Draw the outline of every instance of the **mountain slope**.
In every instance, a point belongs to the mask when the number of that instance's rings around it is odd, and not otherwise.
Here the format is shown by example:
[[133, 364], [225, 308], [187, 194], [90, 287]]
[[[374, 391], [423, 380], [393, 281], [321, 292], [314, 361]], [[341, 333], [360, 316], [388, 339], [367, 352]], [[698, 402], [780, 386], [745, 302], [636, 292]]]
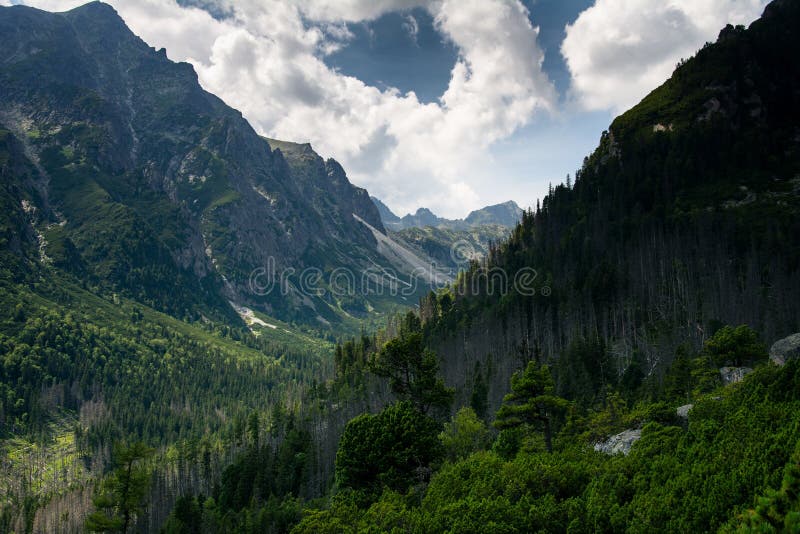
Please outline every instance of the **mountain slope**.
[[[716, 44], [706, 46], [633, 109], [616, 119], [577, 176], [574, 187], [558, 186], [535, 214], [526, 214], [508, 241], [490, 255], [487, 265], [474, 267], [447, 295], [447, 312], [433, 297], [421, 306], [432, 346], [440, 355], [446, 382], [457, 386], [462, 399], [469, 398], [476, 380], [488, 381], [489, 413], [499, 406], [511, 375], [525, 360], [536, 357], [554, 362], [559, 393], [569, 396], [592, 389], [600, 399], [607, 388], [659, 390], [665, 370], [684, 343], [694, 350], [723, 324], [749, 324], [768, 343], [800, 329], [800, 69], [791, 52], [800, 48], [800, 4], [781, 0], [769, 4], [762, 18], [747, 29], [729, 27], [722, 31]], [[489, 279], [489, 272], [506, 272], [506, 292], [501, 281]], [[522, 291], [511, 283], [520, 276], [529, 278]]]
[[385, 227], [391, 230], [401, 230], [404, 226], [401, 218], [392, 212], [390, 208], [384, 204], [381, 200], [374, 196], [370, 198], [378, 210], [382, 222]]
[[468, 266], [469, 262], [486, 256], [491, 246], [506, 238], [510, 229], [518, 223], [523, 212], [516, 203], [511, 201], [473, 211], [464, 219], [452, 220], [441, 218], [425, 208], [419, 208], [414, 215], [408, 214], [401, 218], [396, 215], [379, 199], [370, 197], [377, 208], [384, 226], [389, 230], [389, 237], [408, 249], [413, 250], [419, 257], [427, 259], [427, 263], [448, 272], [453, 276]]
[[[318, 326], [343, 322], [352, 314], [364, 316], [370, 306], [362, 293], [342, 300], [330, 291], [304, 291], [298, 276], [306, 268], [320, 269], [324, 275], [339, 267], [358, 272], [374, 264], [387, 265], [371, 232], [353, 217], [353, 213], [383, 230], [378, 213], [365, 191], [350, 185], [342, 168], [332, 160], [324, 162], [308, 146], [276, 143], [274, 151], [235, 110], [201, 88], [191, 65], [173, 63], [132, 34], [111, 7], [97, 2], [63, 13], [49, 13], [21, 6], [0, 9], [0, 36], [13, 45], [0, 51], [0, 124], [8, 158], [3, 165], [7, 181], [4, 197], [10, 208], [2, 223], [24, 237], [8, 244], [20, 261], [34, 257], [36, 248], [57, 267], [101, 289], [117, 291], [179, 317], [214, 317], [237, 320], [228, 300], [278, 317]], [[297, 274], [280, 279], [291, 267]]]
[[481, 225], [462, 230], [456, 230], [443, 227], [426, 226], [422, 227], [410, 227], [394, 232], [390, 232], [391, 237], [400, 242], [406, 247], [415, 251], [421, 256], [430, 258], [432, 263], [439, 267], [450, 271], [453, 276], [468, 267], [470, 261], [476, 261], [488, 255], [491, 246], [500, 242], [507, 238], [509, 233], [509, 227], [500, 225]]

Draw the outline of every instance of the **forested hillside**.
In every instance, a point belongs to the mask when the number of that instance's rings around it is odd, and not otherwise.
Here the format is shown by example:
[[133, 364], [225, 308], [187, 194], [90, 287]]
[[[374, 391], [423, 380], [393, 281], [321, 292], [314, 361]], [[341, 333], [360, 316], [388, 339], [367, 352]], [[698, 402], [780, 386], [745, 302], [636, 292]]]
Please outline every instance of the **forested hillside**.
[[[459, 389], [459, 399], [465, 400], [479, 368], [488, 384], [490, 408], [497, 410], [512, 372], [533, 355], [556, 362], [554, 370], [559, 393], [573, 395], [587, 383], [598, 393], [608, 386], [656, 391], [679, 346], [687, 344], [695, 350], [723, 324], [749, 324], [769, 343], [800, 329], [800, 68], [791, 56], [800, 44], [800, 8], [795, 1], [773, 2], [751, 28], [724, 28], [717, 43], [705, 46], [695, 57], [679, 65], [671, 78], [636, 106], [615, 120], [571, 183], [557, 185], [536, 209], [527, 213], [508, 241], [492, 250], [487, 261], [474, 266], [450, 289], [431, 296], [420, 306], [432, 348], [440, 354], [445, 380]], [[526, 296], [510, 289], [516, 277], [529, 278]]]
[[[191, 65], [173, 63], [133, 34], [110, 6], [97, 2], [63, 13], [50, 13], [23, 6], [0, 7], [0, 35], [5, 45], [0, 52], [0, 443], [3, 467], [0, 476], [0, 532], [82, 532], [87, 514], [103, 507], [94, 502], [128, 447], [140, 441], [155, 451], [148, 461], [147, 507], [132, 514], [140, 528], [157, 532], [179, 494], [190, 490], [210, 493], [223, 470], [246, 447], [247, 421], [257, 420], [274, 431], [269, 443], [283, 443], [283, 428], [292, 427], [307, 394], [333, 373], [332, 353], [334, 336], [383, 321], [385, 312], [403, 304], [398, 298], [365, 293], [301, 293], [299, 275], [307, 267], [323, 273], [346, 266], [356, 271], [389, 267], [378, 251], [371, 231], [353, 215], [382, 230], [380, 219], [365, 190], [351, 186], [342, 168], [333, 160], [325, 162], [307, 147], [312, 165], [299, 165], [287, 143], [273, 150], [238, 113], [200, 87]], [[296, 278], [279, 280], [274, 291], [253, 290], [251, 276], [260, 268], [259, 288], [274, 282], [288, 266]], [[303, 485], [304, 496], [317, 495], [310, 482]], [[291, 450], [310, 446], [289, 441]]]

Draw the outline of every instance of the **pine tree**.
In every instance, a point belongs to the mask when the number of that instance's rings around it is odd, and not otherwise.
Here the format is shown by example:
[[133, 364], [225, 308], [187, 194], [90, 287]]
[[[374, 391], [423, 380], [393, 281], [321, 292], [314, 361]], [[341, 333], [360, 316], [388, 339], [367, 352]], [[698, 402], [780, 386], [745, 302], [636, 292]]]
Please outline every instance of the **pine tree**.
[[755, 508], [744, 514], [742, 523], [739, 528], [739, 532], [800, 532], [800, 446], [799, 444], [785, 469], [782, 484], [780, 490], [769, 489], [764, 496], [760, 497]]
[[143, 442], [137, 442], [129, 446], [121, 446], [117, 448], [115, 462], [116, 468], [110, 477], [104, 484], [103, 490], [93, 499], [93, 504], [97, 510], [88, 516], [86, 523], [86, 529], [91, 532], [117, 532], [126, 533], [131, 525], [131, 521], [142, 508], [149, 489], [150, 481], [150, 473], [148, 469], [140, 464], [154, 453], [154, 449], [147, 447]]
[[542, 431], [548, 453], [552, 451], [553, 417], [568, 406], [568, 401], [555, 395], [555, 388], [553, 378], [547, 365], [540, 365], [533, 359], [527, 365], [525, 369], [514, 374], [511, 380], [512, 392], [504, 397], [502, 406], [497, 413], [494, 426], [501, 430], [518, 428], [523, 426], [527, 426]]
[[399, 399], [410, 401], [416, 409], [425, 415], [431, 408], [446, 409], [452, 401], [454, 390], [446, 387], [442, 379], [437, 377], [439, 367], [436, 355], [425, 347], [421, 330], [421, 323], [413, 312], [409, 312], [401, 325], [399, 336], [386, 344], [376, 356], [371, 365], [371, 369], [374, 374], [388, 379], [393, 392]]

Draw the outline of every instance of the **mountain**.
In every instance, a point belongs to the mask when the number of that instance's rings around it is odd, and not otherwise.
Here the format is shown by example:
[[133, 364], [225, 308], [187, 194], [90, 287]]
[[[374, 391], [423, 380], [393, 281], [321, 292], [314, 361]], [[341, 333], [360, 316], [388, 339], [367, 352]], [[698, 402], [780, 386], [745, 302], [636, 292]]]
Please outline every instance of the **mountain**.
[[[172, 62], [134, 35], [110, 6], [97, 2], [63, 13], [50, 13], [18, 5], [0, 10], [0, 36], [13, 45], [0, 51], [0, 139], [5, 149], [2, 225], [8, 238], [3, 254], [13, 253], [17, 274], [46, 263], [102, 291], [116, 292], [178, 317], [238, 320], [236, 311], [252, 309], [271, 317], [324, 329], [335, 323], [357, 329], [355, 316], [362, 320], [398, 304], [399, 299], [358, 291], [346, 296], [330, 290], [328, 274], [339, 268], [358, 274], [369, 268], [395, 269], [379, 251], [372, 228], [385, 232], [379, 214], [366, 191], [350, 184], [342, 167], [333, 160], [323, 161], [309, 146], [262, 139], [237, 112], [201, 88], [191, 64]], [[303, 288], [302, 272], [320, 272], [315, 288]]]
[[456, 387], [461, 402], [468, 402], [475, 379], [486, 385], [489, 414], [499, 407], [521, 359], [534, 358], [552, 363], [557, 392], [566, 397], [598, 402], [609, 388], [652, 395], [663, 387], [664, 377], [679, 354], [696, 350], [723, 325], [750, 325], [767, 345], [800, 329], [800, 65], [792, 57], [800, 45], [800, 4], [787, 0], [777, 0], [748, 28], [730, 26], [722, 30], [716, 43], [706, 45], [693, 58], [680, 64], [669, 80], [612, 123], [570, 187], [558, 185], [535, 213], [526, 213], [507, 241], [490, 253], [486, 264], [473, 266], [454, 287], [420, 306], [432, 348], [440, 355], [445, 382]]
[[472, 212], [463, 220], [470, 226], [488, 225], [487, 224], [513, 227], [517, 225], [521, 219], [523, 210], [513, 201], [509, 201], [504, 203], [485, 207]]
[[398, 230], [403, 228], [402, 219], [393, 213], [389, 207], [384, 204], [381, 200], [373, 196], [371, 198], [377, 209], [383, 224], [387, 229], [394, 230]]
[[453, 276], [467, 268], [470, 261], [478, 261], [488, 255], [490, 248], [506, 239], [510, 233], [507, 226], [486, 224], [458, 230], [448, 228], [444, 226], [430, 226], [418, 227], [414, 226], [390, 233], [391, 237], [406, 248], [415, 252], [419, 257], [430, 258], [430, 263], [448, 271]]
[[464, 219], [451, 220], [439, 217], [426, 208], [420, 208], [413, 214], [408, 214], [401, 218], [396, 215], [381, 201], [375, 197], [371, 197], [391, 238], [420, 257], [453, 275], [466, 268], [471, 260], [477, 260], [487, 255], [491, 246], [506, 238], [510, 230], [520, 221], [523, 211], [515, 202], [511, 201], [473, 211]]
[[379, 198], [371, 197], [377, 208], [384, 225], [389, 230], [398, 231], [408, 228], [418, 228], [433, 227], [454, 230], [463, 230], [477, 226], [490, 225], [513, 227], [520, 221], [523, 210], [512, 200], [501, 204], [489, 206], [473, 211], [464, 219], [451, 220], [439, 217], [426, 208], [420, 208], [413, 214], [407, 214], [401, 218], [394, 214]]

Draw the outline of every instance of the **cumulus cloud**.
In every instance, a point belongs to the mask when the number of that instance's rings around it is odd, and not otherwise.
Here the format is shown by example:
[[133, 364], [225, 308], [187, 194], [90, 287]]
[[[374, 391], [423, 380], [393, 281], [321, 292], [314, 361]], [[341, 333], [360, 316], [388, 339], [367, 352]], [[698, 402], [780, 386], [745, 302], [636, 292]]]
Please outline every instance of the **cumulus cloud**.
[[679, 59], [691, 57], [705, 42], [714, 40], [721, 28], [728, 24], [748, 24], [759, 16], [768, 0], [596, 0], [594, 5], [582, 12], [574, 23], [566, 27], [566, 37], [560, 49], [572, 76], [572, 95], [583, 108], [594, 110], [610, 109], [621, 111], [633, 105], [668, 78]]

